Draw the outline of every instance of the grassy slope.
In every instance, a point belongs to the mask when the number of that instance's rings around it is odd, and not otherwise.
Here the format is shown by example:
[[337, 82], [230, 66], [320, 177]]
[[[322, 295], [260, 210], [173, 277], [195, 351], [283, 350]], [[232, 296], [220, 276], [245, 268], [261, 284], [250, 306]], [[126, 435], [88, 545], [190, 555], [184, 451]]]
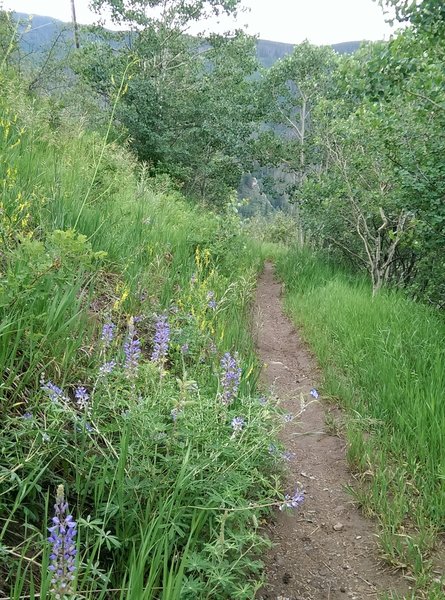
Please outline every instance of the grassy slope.
[[348, 409], [349, 459], [354, 470], [362, 474], [362, 487], [354, 492], [360, 504], [379, 519], [381, 548], [387, 559], [396, 565], [409, 565], [419, 586], [429, 589], [430, 598], [443, 597], [439, 586], [432, 585], [429, 556], [445, 521], [445, 406], [444, 402], [445, 378], [445, 324], [438, 314], [426, 307], [415, 303], [395, 292], [383, 292], [374, 299], [366, 282], [350, 276], [309, 251], [292, 251], [279, 259], [279, 272], [286, 284], [288, 310], [296, 322], [304, 327], [304, 333], [317, 355], [325, 373], [324, 394], [338, 400]]
[[[257, 532], [260, 510], [251, 505], [269, 505], [278, 501], [275, 478], [278, 462], [267, 451], [277, 425], [275, 410], [256, 401], [255, 386], [258, 368], [249, 331], [248, 309], [257, 270], [261, 262], [261, 249], [240, 235], [235, 218], [215, 216], [185, 202], [167, 181], [147, 179], [127, 152], [52, 111], [45, 102], [28, 100], [14, 74], [0, 72], [0, 234], [2, 238], [0, 261], [0, 406], [2, 415], [0, 477], [0, 591], [15, 599], [24, 594], [44, 596], [49, 586], [47, 528], [57, 485], [63, 484], [70, 507], [79, 524], [77, 586], [83, 597], [149, 600], [153, 598], [253, 598], [262, 567], [254, 558], [264, 545]], [[218, 396], [221, 357], [225, 351], [238, 352], [242, 378], [238, 398], [226, 408]], [[171, 343], [165, 364], [151, 362], [155, 317], [166, 310], [171, 330]], [[125, 371], [123, 345], [130, 333], [133, 316], [138, 316], [135, 325], [142, 352], [139, 369]], [[116, 324], [115, 338], [108, 348], [100, 339], [102, 325], [110, 319]], [[55, 403], [41, 387], [40, 379], [58, 385], [64, 391]], [[87, 411], [75, 404], [75, 389], [82, 384], [90, 395]], [[118, 362], [112, 374], [99, 376], [99, 366], [110, 359]], [[238, 415], [246, 421], [242, 432], [234, 433], [230, 422]], [[216, 311], [209, 307], [209, 291], [218, 302]]]

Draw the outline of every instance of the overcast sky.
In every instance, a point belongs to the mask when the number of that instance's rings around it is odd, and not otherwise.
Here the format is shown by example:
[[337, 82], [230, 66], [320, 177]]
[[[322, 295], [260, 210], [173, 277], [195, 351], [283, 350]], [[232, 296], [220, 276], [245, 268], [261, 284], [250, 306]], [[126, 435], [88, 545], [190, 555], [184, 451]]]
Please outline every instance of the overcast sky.
[[[385, 23], [381, 8], [372, 0], [243, 0], [243, 4], [251, 10], [241, 14], [236, 25], [240, 27], [248, 24], [248, 33], [257, 34], [264, 39], [293, 43], [298, 43], [306, 39], [315, 44], [327, 44], [355, 40], [370, 40], [387, 39], [390, 33], [390, 27]], [[64, 21], [69, 21], [71, 17], [70, 0], [3, 0], [3, 7], [21, 12], [52, 16]], [[97, 18], [88, 8], [88, 0], [75, 0], [78, 21], [85, 24], [94, 22]], [[217, 24], [215, 20], [209, 25], [209, 29], [220, 30], [233, 27], [234, 21]]]

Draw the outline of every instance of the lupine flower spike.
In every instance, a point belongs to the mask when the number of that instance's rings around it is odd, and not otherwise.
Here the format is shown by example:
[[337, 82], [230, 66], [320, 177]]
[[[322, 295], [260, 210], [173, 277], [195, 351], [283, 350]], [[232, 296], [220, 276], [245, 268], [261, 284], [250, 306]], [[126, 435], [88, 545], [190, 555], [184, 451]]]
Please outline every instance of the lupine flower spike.
[[241, 369], [238, 364], [238, 356], [236, 352], [233, 357], [230, 353], [226, 353], [221, 360], [222, 373], [221, 384], [222, 385], [221, 400], [223, 404], [228, 405], [236, 398], [241, 376]]
[[111, 343], [114, 337], [115, 328], [115, 324], [110, 321], [110, 322], [104, 324], [102, 330], [101, 340], [106, 348], [107, 347], [111, 344]]
[[183, 412], [181, 408], [176, 407], [171, 410], [170, 414], [173, 422], [176, 423], [177, 420], [180, 415]]
[[140, 341], [136, 336], [136, 331], [134, 325], [134, 321], [131, 317], [128, 327], [128, 333], [127, 338], [124, 344], [125, 361], [124, 366], [129, 376], [133, 375], [136, 371], [138, 366], [141, 353], [141, 345]]
[[209, 291], [207, 294], [207, 304], [210, 309], [215, 310], [216, 310], [217, 306], [217, 303], [214, 296], [215, 296], [213, 291]]
[[286, 495], [283, 503], [278, 507], [282, 511], [287, 508], [298, 508], [303, 503], [305, 498], [304, 495], [304, 491], [297, 488], [295, 492], [292, 496]]
[[168, 321], [166, 315], [162, 315], [157, 319], [155, 327], [154, 344], [153, 351], [151, 357], [152, 362], [158, 362], [160, 363], [164, 362], [168, 352], [169, 343], [170, 339], [170, 329]]
[[241, 417], [235, 417], [232, 421], [231, 423], [234, 433], [240, 432], [243, 428], [245, 426], [245, 422], [243, 418]]
[[83, 410], [87, 407], [89, 399], [89, 395], [85, 387], [81, 386], [75, 389], [75, 397], [78, 405], [81, 410]]
[[54, 599], [59, 600], [63, 600], [73, 594], [72, 585], [74, 578], [76, 550], [75, 538], [76, 534], [76, 523], [73, 518], [68, 509], [68, 504], [65, 500], [64, 495], [64, 485], [59, 485], [57, 489], [56, 502], [54, 509], [55, 513], [52, 519], [52, 526], [48, 528], [50, 535], [48, 539], [51, 545], [50, 563], [49, 568], [52, 575], [51, 582], [51, 592]]
[[284, 461], [288, 461], [289, 462], [293, 459], [294, 455], [295, 454], [289, 451], [285, 451], [281, 453], [281, 457]]
[[62, 389], [49, 380], [48, 382], [41, 381], [41, 389], [47, 394], [51, 401], [55, 403], [63, 402], [67, 399]]
[[113, 361], [105, 362], [99, 369], [99, 375], [104, 376], [111, 373], [114, 369], [116, 365], [116, 361], [112, 360]]

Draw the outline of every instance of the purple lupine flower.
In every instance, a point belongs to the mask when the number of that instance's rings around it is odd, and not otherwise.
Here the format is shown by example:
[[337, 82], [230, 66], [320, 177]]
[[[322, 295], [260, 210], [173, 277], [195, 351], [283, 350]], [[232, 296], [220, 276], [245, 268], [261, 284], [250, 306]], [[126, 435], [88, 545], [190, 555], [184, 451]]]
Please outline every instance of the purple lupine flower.
[[124, 367], [129, 374], [133, 374], [137, 369], [139, 362], [141, 354], [141, 344], [140, 340], [136, 336], [136, 330], [135, 330], [133, 318], [131, 318], [128, 327], [128, 334], [123, 346], [124, 351], [125, 355], [125, 362]]
[[22, 416], [21, 418], [25, 420], [29, 420], [33, 419], [33, 415], [32, 412], [25, 412]]
[[62, 389], [60, 388], [49, 380], [45, 383], [42, 383], [41, 388], [48, 396], [52, 402], [57, 403], [66, 400], [66, 397]]
[[90, 397], [85, 387], [84, 386], [80, 386], [76, 388], [75, 393], [75, 397], [78, 405], [81, 410], [84, 410], [87, 406]]
[[287, 423], [291, 422], [294, 418], [294, 415], [290, 414], [285, 414], [283, 417], [284, 422]]
[[294, 458], [295, 454], [289, 451], [285, 451], [281, 453], [281, 458], [285, 461], [291, 462], [290, 461]]
[[189, 345], [188, 343], [184, 343], [181, 347], [181, 353], [183, 354], [187, 354], [189, 351]]
[[316, 399], [320, 398], [319, 397], [319, 394], [317, 390], [314, 388], [313, 387], [310, 391], [310, 395]]
[[90, 423], [81, 421], [82, 420], [78, 420], [76, 424], [76, 427], [77, 431], [81, 432], [85, 430], [86, 431], [89, 433], [91, 433], [95, 430], [94, 429]]
[[207, 301], [208, 301], [207, 305], [210, 309], [215, 310], [216, 310], [217, 306], [217, 303], [214, 296], [215, 296], [213, 291], [209, 291], [207, 294]]
[[222, 374], [221, 383], [223, 392], [219, 395], [223, 404], [228, 405], [234, 400], [237, 394], [241, 376], [241, 369], [238, 364], [238, 356], [237, 352], [233, 357], [230, 353], [226, 353], [221, 360]]
[[245, 420], [241, 417], [236, 417], [232, 419], [231, 424], [232, 427], [234, 431], [234, 433], [241, 431], [245, 425]]
[[182, 412], [182, 409], [178, 408], [173, 408], [170, 413], [171, 417], [173, 422], [176, 422], [179, 416]]
[[286, 508], [298, 508], [303, 503], [305, 498], [304, 494], [304, 490], [299, 491], [298, 487], [295, 492], [292, 496], [286, 495], [283, 503], [279, 507], [280, 510], [284, 510]]
[[109, 322], [104, 324], [102, 330], [101, 340], [106, 348], [107, 347], [111, 344], [111, 343], [114, 337], [115, 328], [116, 328], [115, 324], [113, 322], [109, 321]]
[[103, 376], [104, 375], [110, 374], [114, 369], [116, 365], [116, 361], [112, 360], [113, 361], [106, 362], [100, 366], [99, 371], [99, 375]]
[[56, 502], [54, 509], [55, 513], [52, 519], [52, 526], [48, 528], [50, 535], [48, 539], [51, 545], [50, 564], [48, 568], [52, 575], [51, 582], [51, 592], [56, 599], [63, 599], [72, 595], [72, 583], [74, 579], [76, 548], [75, 538], [76, 534], [76, 523], [73, 518], [68, 509], [68, 504], [65, 500], [64, 495], [64, 485], [59, 485], [57, 489]]
[[168, 352], [168, 348], [170, 339], [170, 329], [166, 314], [162, 314], [164, 315], [159, 316], [156, 322], [155, 326], [154, 345], [151, 357], [151, 362], [163, 362], [165, 359]]

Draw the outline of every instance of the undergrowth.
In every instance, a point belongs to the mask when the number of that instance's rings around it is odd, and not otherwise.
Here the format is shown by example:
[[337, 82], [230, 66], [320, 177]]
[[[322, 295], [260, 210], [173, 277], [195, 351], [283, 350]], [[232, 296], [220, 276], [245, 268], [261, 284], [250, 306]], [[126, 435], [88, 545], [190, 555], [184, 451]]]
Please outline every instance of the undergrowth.
[[[279, 422], [273, 402], [260, 402], [255, 389], [259, 370], [249, 331], [249, 310], [256, 274], [261, 262], [261, 247], [244, 237], [233, 209], [219, 217], [187, 203], [166, 178], [151, 179], [126, 150], [75, 123], [42, 100], [28, 99], [15, 75], [4, 70], [0, 73], [0, 232], [2, 243], [0, 258], [0, 403], [2, 422], [0, 433], [0, 594], [12, 599], [49, 597], [63, 574], [47, 571], [59, 559], [46, 538], [58, 488], [57, 511], [69, 510], [78, 524], [73, 548], [77, 564], [68, 587], [77, 598], [135, 599], [253, 598], [261, 582], [261, 555], [266, 543], [259, 533], [261, 515], [281, 500], [277, 479], [280, 467], [279, 455], [268, 452]], [[50, 537], [58, 536], [57, 520]]]
[[324, 394], [345, 405], [349, 414], [347, 429], [349, 461], [354, 471], [361, 474], [361, 485], [352, 492], [366, 513], [377, 516], [380, 525], [379, 542], [383, 555], [393, 565], [409, 569], [417, 584], [417, 598], [424, 592], [430, 598], [443, 597], [441, 570], [437, 566], [434, 551], [444, 530], [445, 514], [445, 447], [444, 443], [445, 413], [444, 395], [445, 385], [445, 325], [441, 316], [433, 310], [408, 299], [396, 291], [385, 290], [373, 299], [368, 283], [336, 267], [322, 256], [305, 249], [291, 251], [278, 257], [278, 271], [286, 286], [286, 306], [294, 321], [303, 326], [304, 334], [316, 353], [324, 372]]

